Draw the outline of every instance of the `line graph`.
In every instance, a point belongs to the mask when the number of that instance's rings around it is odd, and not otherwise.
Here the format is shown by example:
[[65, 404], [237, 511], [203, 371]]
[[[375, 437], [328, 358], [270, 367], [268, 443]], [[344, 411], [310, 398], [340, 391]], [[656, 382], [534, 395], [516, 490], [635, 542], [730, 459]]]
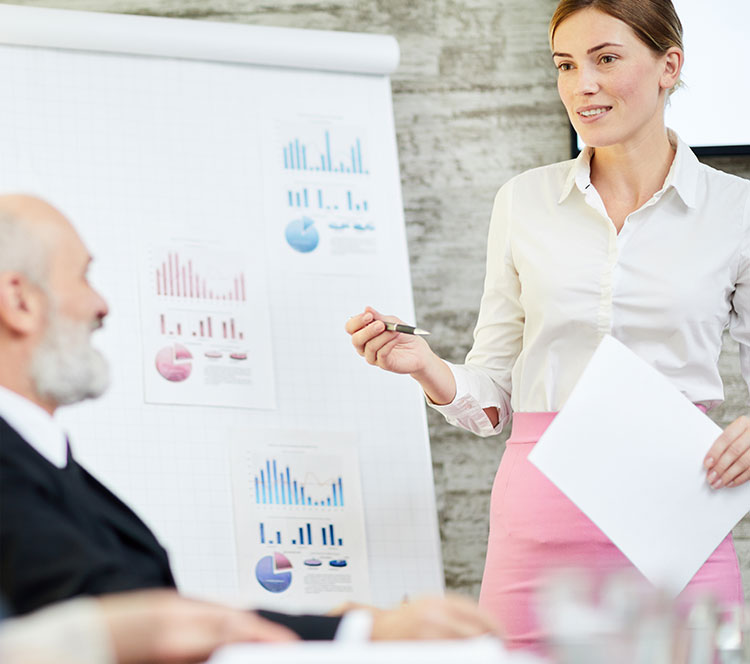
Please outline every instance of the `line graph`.
[[201, 259], [186, 258], [177, 251], [167, 251], [165, 256], [158, 260], [154, 270], [154, 286], [156, 296], [200, 300], [245, 302], [247, 298], [245, 273], [241, 269], [232, 274], [216, 273], [215, 265], [205, 268], [198, 269]]
[[275, 458], [269, 458], [253, 477], [253, 491], [256, 505], [279, 505], [315, 507], [344, 507], [345, 503], [344, 494], [344, 485], [342, 477], [334, 475], [325, 479], [321, 480], [311, 472], [306, 472], [303, 479], [299, 479], [292, 471], [288, 464], [284, 465]]

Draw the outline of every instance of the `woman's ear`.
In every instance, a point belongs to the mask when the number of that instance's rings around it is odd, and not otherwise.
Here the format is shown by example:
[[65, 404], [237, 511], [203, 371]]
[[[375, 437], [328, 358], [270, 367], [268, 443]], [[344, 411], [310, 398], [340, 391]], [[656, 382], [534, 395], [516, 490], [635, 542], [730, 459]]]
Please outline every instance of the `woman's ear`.
[[672, 47], [662, 56], [664, 59], [664, 69], [660, 80], [660, 84], [663, 89], [670, 90], [679, 82], [680, 76], [684, 61], [684, 54], [682, 50], [676, 47]]

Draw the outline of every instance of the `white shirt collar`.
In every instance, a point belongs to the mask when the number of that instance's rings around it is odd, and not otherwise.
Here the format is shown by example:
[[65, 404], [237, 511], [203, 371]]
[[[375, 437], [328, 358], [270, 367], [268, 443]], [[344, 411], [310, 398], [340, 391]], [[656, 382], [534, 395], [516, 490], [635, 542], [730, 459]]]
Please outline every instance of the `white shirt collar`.
[[62, 468], [67, 464], [67, 437], [64, 431], [56, 421], [43, 409], [27, 399], [12, 391], [0, 386], [0, 416], [23, 438], [38, 452], [55, 466]]
[[[697, 185], [700, 163], [688, 145], [672, 130], [668, 129], [668, 137], [671, 143], [677, 150], [669, 171], [665, 179], [663, 186], [656, 196], [660, 196], [670, 188], [674, 188], [687, 207], [696, 208]], [[573, 162], [562, 189], [558, 204], [562, 203], [570, 194], [574, 185], [583, 193], [591, 186], [590, 173], [590, 162], [595, 150], [587, 145]]]

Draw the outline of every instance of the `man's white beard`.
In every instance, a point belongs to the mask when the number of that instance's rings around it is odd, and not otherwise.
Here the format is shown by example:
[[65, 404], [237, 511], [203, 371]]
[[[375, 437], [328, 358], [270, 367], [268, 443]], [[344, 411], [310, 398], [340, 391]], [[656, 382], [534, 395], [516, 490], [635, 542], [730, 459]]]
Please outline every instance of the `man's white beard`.
[[91, 334], [98, 325], [73, 321], [61, 315], [53, 304], [50, 310], [48, 327], [42, 341], [34, 353], [31, 366], [31, 378], [39, 396], [58, 405], [72, 404], [88, 398], [95, 398], [101, 395], [109, 385], [109, 369], [107, 361], [101, 352], [91, 346], [90, 340]]

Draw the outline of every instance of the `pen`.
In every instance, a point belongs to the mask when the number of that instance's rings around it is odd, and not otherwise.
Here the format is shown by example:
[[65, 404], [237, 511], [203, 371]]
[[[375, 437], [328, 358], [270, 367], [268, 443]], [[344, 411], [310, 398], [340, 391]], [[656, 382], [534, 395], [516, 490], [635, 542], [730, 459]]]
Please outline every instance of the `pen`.
[[430, 335], [430, 332], [416, 327], [404, 324], [397, 323], [393, 323], [385, 322], [385, 330], [392, 331], [419, 336], [426, 336]]

